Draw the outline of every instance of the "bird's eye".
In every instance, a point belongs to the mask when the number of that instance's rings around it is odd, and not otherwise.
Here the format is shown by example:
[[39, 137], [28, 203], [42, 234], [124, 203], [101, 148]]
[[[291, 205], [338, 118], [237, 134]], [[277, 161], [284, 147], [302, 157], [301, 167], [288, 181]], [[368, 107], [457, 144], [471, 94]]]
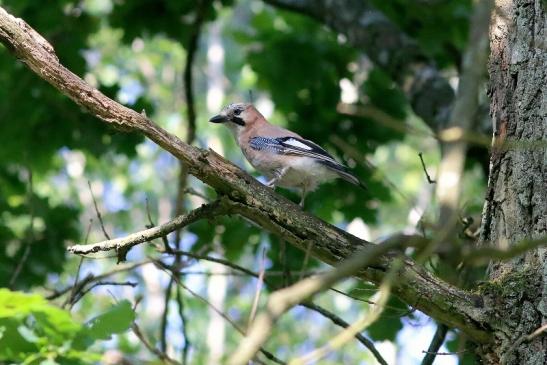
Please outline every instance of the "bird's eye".
[[242, 110], [243, 109], [235, 109], [234, 111], [234, 115], [239, 116], [241, 114]]

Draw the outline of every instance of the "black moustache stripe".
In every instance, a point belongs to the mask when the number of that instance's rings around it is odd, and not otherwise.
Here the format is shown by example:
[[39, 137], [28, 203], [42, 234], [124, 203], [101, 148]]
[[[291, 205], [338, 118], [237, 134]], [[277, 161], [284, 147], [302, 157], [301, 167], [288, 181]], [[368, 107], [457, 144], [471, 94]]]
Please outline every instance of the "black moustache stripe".
[[245, 126], [245, 123], [241, 117], [235, 116], [234, 116], [232, 120], [232, 122], [233, 122], [241, 126]]

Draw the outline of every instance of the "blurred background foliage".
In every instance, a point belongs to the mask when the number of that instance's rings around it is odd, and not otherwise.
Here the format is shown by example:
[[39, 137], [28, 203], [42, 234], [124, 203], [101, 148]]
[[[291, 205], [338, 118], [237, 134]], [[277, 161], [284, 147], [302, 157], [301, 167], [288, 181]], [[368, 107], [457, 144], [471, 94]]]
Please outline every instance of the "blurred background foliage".
[[[365, 192], [340, 181], [324, 185], [308, 197], [306, 210], [359, 236], [376, 242], [396, 231], [413, 233], [434, 222], [437, 210], [433, 185], [427, 183], [417, 152], [423, 152], [429, 174], [434, 177], [441, 150], [431, 130], [412, 108], [407, 96], [410, 73], [394, 78], [392, 72], [374, 64], [362, 50], [351, 45], [346, 37], [311, 18], [253, 0], [230, 1], [186, 0], [50, 0], [46, 4], [33, 0], [0, 0], [0, 5], [38, 30], [55, 48], [62, 63], [109, 96], [147, 115], [165, 129], [185, 139], [188, 129], [183, 73], [197, 12], [204, 14], [193, 69], [197, 136], [194, 145], [211, 148], [260, 178], [244, 159], [228, 132], [206, 121], [226, 103], [252, 99], [260, 111], [274, 123], [287, 127], [318, 143], [352, 168], [369, 189]], [[216, 364], [234, 349], [242, 337], [198, 298], [170, 283], [169, 276], [151, 264], [141, 264], [149, 256], [172, 263], [144, 244], [130, 251], [127, 260], [136, 266], [112, 275], [108, 280], [124, 284], [128, 280], [138, 285], [84, 286], [89, 291], [81, 298], [73, 298], [67, 289], [76, 281], [116, 270], [116, 258], [84, 259], [65, 254], [66, 245], [76, 242], [93, 242], [105, 239], [94, 205], [94, 198], [108, 234], [118, 237], [144, 228], [152, 222], [164, 222], [174, 215], [180, 166], [172, 156], [138, 135], [111, 130], [64, 97], [2, 50], [0, 54], [0, 193], [0, 287], [34, 293], [29, 301], [41, 308], [19, 307], [11, 318], [5, 315], [11, 296], [21, 299], [24, 294], [0, 290], [0, 363], [23, 362], [28, 364], [117, 363], [161, 363], [128, 328], [133, 309], [122, 309], [129, 321], [119, 325], [119, 336], [97, 335], [83, 345], [78, 338], [88, 319], [117, 308], [124, 299], [137, 303], [136, 318], [149, 342], [179, 360], [187, 349], [188, 364]], [[325, 270], [326, 266], [240, 219], [229, 217], [210, 222], [198, 222], [180, 235], [181, 249], [201, 254], [222, 257], [256, 272], [264, 264], [268, 272], [266, 290], [277, 288], [307, 272]], [[471, 0], [371, 1], [374, 6], [420, 46], [423, 62], [434, 65], [454, 89], [462, 53], [466, 46]], [[391, 363], [410, 364], [419, 362], [435, 328], [432, 320], [393, 297], [386, 312], [366, 333]], [[180, 280], [244, 326], [250, 311], [256, 280], [211, 262], [188, 260], [182, 271]], [[321, 345], [339, 328], [316, 313], [299, 306], [283, 317], [266, 347], [283, 360]], [[321, 294], [315, 301], [350, 322], [370, 306], [366, 301], [375, 297], [374, 287], [348, 279], [336, 287], [350, 296], [331, 291]], [[486, 178], [480, 164], [470, 163], [465, 178], [463, 216], [480, 214]], [[321, 362], [325, 364], [374, 364], [374, 358], [359, 343], [351, 343]], [[216, 196], [212, 190], [190, 176], [183, 206], [187, 211]], [[66, 321], [68, 330], [51, 338], [38, 312], [56, 317], [46, 325], [62, 331], [53, 321]], [[20, 333], [22, 350], [10, 353], [2, 343], [10, 333]], [[462, 349], [466, 340], [450, 332], [450, 350]], [[442, 364], [473, 363], [473, 358], [443, 357]], [[48, 350], [32, 358], [33, 345]], [[295, 192], [277, 190], [296, 201]]]

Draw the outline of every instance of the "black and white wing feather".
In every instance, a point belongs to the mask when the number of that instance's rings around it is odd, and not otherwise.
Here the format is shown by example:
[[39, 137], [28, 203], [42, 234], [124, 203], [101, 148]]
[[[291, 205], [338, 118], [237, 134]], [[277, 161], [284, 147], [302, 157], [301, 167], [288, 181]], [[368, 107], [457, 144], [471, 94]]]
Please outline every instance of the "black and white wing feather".
[[250, 140], [250, 147], [256, 150], [263, 150], [282, 155], [299, 156], [313, 158], [319, 163], [325, 166], [336, 173], [345, 180], [354, 184], [364, 187], [356, 177], [349, 172], [348, 168], [335, 160], [329, 153], [319, 146], [311, 141], [295, 137], [281, 137], [277, 138], [255, 137]]

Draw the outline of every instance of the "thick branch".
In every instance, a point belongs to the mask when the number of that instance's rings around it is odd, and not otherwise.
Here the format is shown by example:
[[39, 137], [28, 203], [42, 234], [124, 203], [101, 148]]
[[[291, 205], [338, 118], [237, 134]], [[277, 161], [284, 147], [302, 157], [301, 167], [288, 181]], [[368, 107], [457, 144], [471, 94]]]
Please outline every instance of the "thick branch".
[[[61, 65], [52, 48], [41, 36], [23, 21], [8, 14], [4, 9], [0, 8], [0, 41], [17, 57], [38, 75], [94, 115], [112, 126], [126, 130], [142, 133], [189, 166], [190, 173], [234, 201], [236, 212], [253, 221], [304, 251], [309, 246], [313, 256], [329, 264], [334, 264], [351, 255], [359, 249], [371, 244], [300, 210], [298, 206], [278, 195], [220, 156], [212, 151], [204, 151], [186, 144], [156, 125], [146, 117], [108, 98]], [[452, 327], [460, 328], [476, 341], [485, 342], [491, 338], [482, 325], [488, 320], [480, 298], [443, 282], [408, 259], [400, 272], [393, 288], [393, 292], [407, 302], [438, 320]], [[357, 275], [362, 278], [379, 284], [390, 264], [390, 257], [383, 257], [374, 268], [366, 268]]]
[[306, 15], [328, 26], [334, 31], [346, 35], [349, 44], [362, 51], [377, 65], [385, 71], [402, 86], [407, 75], [413, 75], [412, 85], [406, 89], [407, 95], [415, 113], [419, 116], [435, 131], [439, 129], [447, 122], [454, 97], [454, 93], [448, 82], [423, 52], [415, 40], [408, 36], [367, 0], [348, 0], [344, 1], [328, 0], [263, 0], [274, 6]]

